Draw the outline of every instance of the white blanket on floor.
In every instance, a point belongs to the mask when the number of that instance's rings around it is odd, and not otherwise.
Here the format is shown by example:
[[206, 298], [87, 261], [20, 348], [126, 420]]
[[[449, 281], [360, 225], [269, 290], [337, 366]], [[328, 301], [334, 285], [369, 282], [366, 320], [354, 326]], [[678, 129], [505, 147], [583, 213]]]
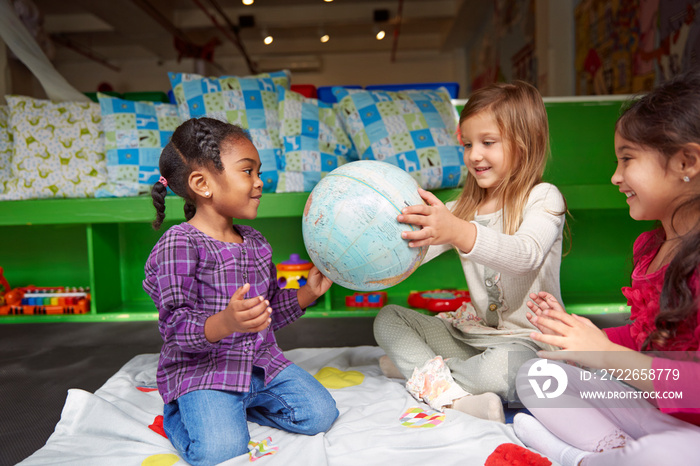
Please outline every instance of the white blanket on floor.
[[[336, 401], [340, 415], [328, 433], [312, 436], [296, 435], [272, 428], [249, 423], [251, 438], [251, 453], [221, 463], [226, 466], [249, 464], [254, 461], [261, 466], [370, 465], [385, 464], [420, 465], [484, 465], [487, 458], [501, 443], [521, 444], [510, 425], [481, 420], [451, 409], [439, 414], [412, 398], [401, 382], [383, 377], [377, 359], [384, 354], [380, 348], [365, 346], [346, 348], [296, 349], [284, 353], [289, 359], [312, 374], [325, 374], [324, 385], [336, 387], [328, 389]], [[133, 358], [93, 394], [79, 389], [70, 389], [59, 423], [46, 445], [22, 462], [22, 466], [45, 465], [185, 466], [168, 440], [149, 427], [163, 411], [163, 402], [154, 386], [158, 354], [143, 354]]]

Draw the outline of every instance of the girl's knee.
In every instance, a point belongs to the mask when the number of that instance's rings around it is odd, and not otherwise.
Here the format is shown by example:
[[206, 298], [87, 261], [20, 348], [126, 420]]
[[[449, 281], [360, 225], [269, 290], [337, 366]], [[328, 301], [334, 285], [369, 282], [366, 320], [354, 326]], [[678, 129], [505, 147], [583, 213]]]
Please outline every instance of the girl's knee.
[[396, 305], [387, 305], [380, 309], [374, 321], [374, 327], [376, 331], [378, 325], [383, 325], [386, 321], [390, 321], [395, 319], [399, 312], [400, 307]]
[[375, 338], [380, 346], [383, 344], [379, 341], [384, 339], [387, 332], [401, 320], [400, 318], [402, 307], [395, 305], [389, 305], [382, 308], [378, 313], [373, 322], [373, 331]]
[[527, 406], [527, 401], [533, 396], [533, 390], [528, 377], [530, 369], [536, 362], [540, 360], [539, 358], [533, 358], [522, 364], [517, 371], [515, 378], [515, 390], [518, 400], [526, 406]]
[[312, 406], [311, 414], [305, 422], [301, 423], [302, 433], [308, 435], [315, 435], [319, 433], [327, 432], [331, 427], [339, 415], [339, 412], [336, 406], [335, 400], [329, 395], [320, 399]]
[[192, 441], [185, 452], [181, 452], [184, 459], [193, 466], [206, 466], [215, 465], [244, 454], [248, 453], [248, 438], [221, 438], [218, 436], [213, 435], [202, 438], [200, 441]]

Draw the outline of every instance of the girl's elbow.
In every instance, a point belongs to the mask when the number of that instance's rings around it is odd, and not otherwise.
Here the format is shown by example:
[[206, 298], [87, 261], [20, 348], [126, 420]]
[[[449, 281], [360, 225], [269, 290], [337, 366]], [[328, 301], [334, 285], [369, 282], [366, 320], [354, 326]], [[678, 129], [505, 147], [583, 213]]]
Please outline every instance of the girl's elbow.
[[531, 256], [528, 260], [520, 262], [513, 262], [513, 268], [511, 271], [513, 275], [520, 276], [528, 275], [533, 273], [533, 271], [537, 271], [541, 268], [544, 263], [544, 256], [537, 254], [538, 255]]

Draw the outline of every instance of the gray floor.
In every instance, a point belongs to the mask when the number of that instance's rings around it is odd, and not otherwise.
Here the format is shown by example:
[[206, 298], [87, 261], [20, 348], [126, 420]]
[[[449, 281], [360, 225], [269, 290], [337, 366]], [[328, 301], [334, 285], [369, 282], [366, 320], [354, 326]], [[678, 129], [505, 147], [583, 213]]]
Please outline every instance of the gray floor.
[[[44, 445], [59, 420], [68, 389], [77, 388], [93, 392], [135, 355], [146, 353], [158, 353], [161, 343], [156, 322], [121, 322], [111, 323], [0, 324], [0, 465], [15, 465]], [[304, 347], [332, 347], [376, 345], [372, 332], [372, 318], [335, 318], [321, 319], [303, 318], [275, 334], [282, 350]], [[601, 326], [623, 325], [624, 315], [601, 316], [594, 320]]]

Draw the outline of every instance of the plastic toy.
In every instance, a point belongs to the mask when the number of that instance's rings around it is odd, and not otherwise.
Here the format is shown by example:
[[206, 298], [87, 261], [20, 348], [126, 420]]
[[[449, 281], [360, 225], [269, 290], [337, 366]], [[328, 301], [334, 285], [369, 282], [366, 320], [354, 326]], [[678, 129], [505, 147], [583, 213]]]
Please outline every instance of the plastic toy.
[[371, 292], [367, 293], [357, 292], [350, 296], [345, 296], [346, 307], [365, 307], [372, 308], [381, 307], [385, 305], [387, 301], [387, 293], [382, 291], [378, 292]]
[[305, 284], [308, 278], [308, 272], [313, 266], [312, 262], [300, 258], [299, 254], [291, 254], [289, 260], [277, 264], [277, 277], [279, 288], [289, 288], [298, 289]]
[[4, 276], [3, 270], [0, 266], [0, 315], [24, 315], [47, 314], [87, 314], [90, 309], [90, 296], [89, 289], [82, 288], [54, 287], [43, 287], [29, 286], [12, 289]]
[[5, 294], [11, 290], [10, 286], [4, 276], [4, 271], [2, 267], [0, 267], [0, 306], [6, 305], [5, 304]]
[[470, 296], [468, 290], [444, 289], [439, 290], [419, 291], [409, 293], [408, 306], [415, 308], [426, 309], [433, 312], [444, 312], [457, 310], [463, 304], [470, 301]]

